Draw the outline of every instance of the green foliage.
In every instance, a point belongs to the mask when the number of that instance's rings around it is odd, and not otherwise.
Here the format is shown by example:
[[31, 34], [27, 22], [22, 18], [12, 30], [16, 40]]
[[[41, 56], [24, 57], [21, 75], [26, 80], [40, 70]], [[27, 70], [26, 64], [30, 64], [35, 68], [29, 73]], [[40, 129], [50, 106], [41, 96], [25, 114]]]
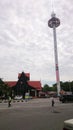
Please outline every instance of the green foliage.
[[45, 84], [43, 88], [43, 92], [53, 91], [57, 91], [57, 87], [56, 86], [50, 87], [49, 85]]
[[[62, 81], [60, 82], [61, 90], [68, 91], [72, 91], [73, 93], [73, 81], [71, 82], [69, 81], [63, 82]], [[57, 86], [57, 84], [53, 84], [53, 87]]]
[[9, 93], [9, 87], [3, 82], [1, 78], [0, 79], [0, 96], [5, 96], [6, 98]]
[[49, 87], [46, 83], [43, 88], [43, 92], [45, 92], [49, 91]]
[[[73, 80], [72, 82], [68, 81], [64, 82], [60, 81], [61, 90], [68, 91], [72, 91], [73, 93]], [[45, 84], [43, 88], [44, 93], [45, 92], [50, 91], [57, 91], [57, 84], [56, 83], [52, 85], [54, 86], [52, 87], [48, 86], [50, 85]]]

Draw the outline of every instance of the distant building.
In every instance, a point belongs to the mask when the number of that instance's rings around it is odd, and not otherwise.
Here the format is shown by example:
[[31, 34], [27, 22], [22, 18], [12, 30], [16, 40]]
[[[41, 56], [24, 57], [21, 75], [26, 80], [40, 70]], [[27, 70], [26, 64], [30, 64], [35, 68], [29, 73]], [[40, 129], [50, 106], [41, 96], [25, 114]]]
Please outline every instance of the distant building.
[[25, 97], [25, 93], [27, 93], [28, 92], [30, 96], [34, 97], [38, 97], [39, 95], [39, 93], [42, 89], [41, 82], [39, 81], [30, 81], [30, 73], [26, 73], [22, 72], [23, 73], [19, 73], [18, 76], [18, 81], [5, 81], [5, 82], [11, 89], [11, 95], [15, 96], [19, 95], [20, 97], [22, 94], [23, 98]]

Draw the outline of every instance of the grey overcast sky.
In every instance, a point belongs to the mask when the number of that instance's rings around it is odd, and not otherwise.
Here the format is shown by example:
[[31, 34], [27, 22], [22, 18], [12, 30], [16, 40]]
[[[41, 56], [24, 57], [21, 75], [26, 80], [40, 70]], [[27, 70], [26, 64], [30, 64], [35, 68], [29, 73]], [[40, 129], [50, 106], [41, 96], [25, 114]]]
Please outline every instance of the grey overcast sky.
[[[48, 83], [48, 84], [57, 82], [56, 81], [55, 70], [54, 49], [53, 37], [53, 33], [52, 29], [48, 27], [48, 21], [51, 17], [52, 7], [54, 8], [56, 15], [56, 17], [60, 18], [61, 24], [57, 29], [57, 36], [58, 56], [59, 64], [60, 80], [63, 81], [72, 81], [73, 79], [73, 0], [4, 0], [0, 0], [0, 78], [3, 78], [4, 81], [13, 81], [17, 80], [18, 74], [22, 72], [23, 71], [26, 73], [30, 73], [30, 79], [33, 80], [41, 80], [42, 84], [44, 84]], [[53, 5], [52, 2], [53, 1]]]

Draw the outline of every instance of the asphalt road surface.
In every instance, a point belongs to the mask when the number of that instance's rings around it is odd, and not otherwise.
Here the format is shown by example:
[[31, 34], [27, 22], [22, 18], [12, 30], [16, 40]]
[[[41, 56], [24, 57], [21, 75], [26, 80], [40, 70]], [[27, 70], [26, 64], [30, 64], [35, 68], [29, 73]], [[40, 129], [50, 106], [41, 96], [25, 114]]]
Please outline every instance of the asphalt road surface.
[[9, 109], [7, 103], [0, 103], [0, 130], [62, 130], [63, 128], [63, 124], [64, 120], [66, 120], [72, 118], [73, 118], [73, 103], [63, 103], [65, 104], [60, 103], [58, 99], [55, 99], [55, 103], [54, 112], [52, 112], [51, 101], [51, 99], [48, 98], [44, 99], [34, 99], [30, 100], [27, 102], [23, 101], [25, 102], [17, 102], [13, 103], [12, 101], [12, 105]]

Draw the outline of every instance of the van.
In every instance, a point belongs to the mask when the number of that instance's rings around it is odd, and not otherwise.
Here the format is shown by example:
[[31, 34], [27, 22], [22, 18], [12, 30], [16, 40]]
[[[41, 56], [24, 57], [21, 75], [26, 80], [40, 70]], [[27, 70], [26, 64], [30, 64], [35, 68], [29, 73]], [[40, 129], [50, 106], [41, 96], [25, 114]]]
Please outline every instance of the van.
[[59, 98], [60, 101], [62, 101], [62, 103], [69, 102], [73, 102], [73, 94], [71, 95], [61, 95]]
[[64, 124], [63, 130], [73, 130], [73, 119], [68, 119], [70, 120], [66, 120], [65, 119]]

